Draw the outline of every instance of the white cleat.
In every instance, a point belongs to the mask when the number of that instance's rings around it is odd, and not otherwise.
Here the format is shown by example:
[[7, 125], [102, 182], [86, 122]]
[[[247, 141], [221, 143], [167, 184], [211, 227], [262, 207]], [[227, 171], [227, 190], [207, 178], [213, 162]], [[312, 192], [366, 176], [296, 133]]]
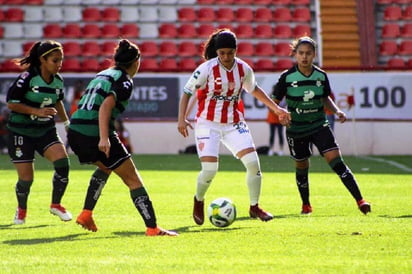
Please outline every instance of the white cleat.
[[72, 214], [63, 207], [61, 205], [58, 205], [50, 207], [50, 213], [57, 216], [63, 221], [68, 221], [72, 220]]

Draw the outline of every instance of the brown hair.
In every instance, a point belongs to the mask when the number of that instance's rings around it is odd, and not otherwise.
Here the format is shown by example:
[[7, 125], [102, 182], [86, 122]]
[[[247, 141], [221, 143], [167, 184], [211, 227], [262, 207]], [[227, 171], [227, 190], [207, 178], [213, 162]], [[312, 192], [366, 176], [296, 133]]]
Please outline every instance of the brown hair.
[[137, 45], [133, 43], [126, 39], [121, 39], [123, 40], [120, 40], [115, 50], [114, 59], [116, 67], [117, 66], [123, 67], [127, 69], [128, 68], [130, 67], [133, 62], [140, 58], [140, 51]]
[[203, 57], [207, 60], [217, 57], [217, 55], [216, 50], [220, 48], [226, 47], [231, 48], [236, 48], [237, 41], [236, 36], [232, 31], [226, 28], [222, 28], [224, 29], [219, 29], [212, 33], [204, 44]]
[[15, 59], [14, 62], [19, 65], [24, 67], [28, 66], [28, 68], [36, 67], [40, 67], [41, 61], [40, 63], [40, 58], [42, 57], [47, 58], [48, 55], [57, 50], [59, 50], [63, 53], [63, 49], [62, 44], [56, 41], [52, 40], [47, 40], [45, 41], [38, 41], [33, 44], [26, 55], [22, 58], [18, 59]]

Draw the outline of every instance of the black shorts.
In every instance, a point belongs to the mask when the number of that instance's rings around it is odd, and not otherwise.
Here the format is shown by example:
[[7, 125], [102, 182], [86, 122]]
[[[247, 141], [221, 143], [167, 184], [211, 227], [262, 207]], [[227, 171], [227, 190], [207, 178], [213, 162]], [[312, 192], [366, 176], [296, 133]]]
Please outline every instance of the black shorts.
[[81, 164], [92, 164], [99, 161], [105, 165], [109, 169], [113, 170], [120, 166], [124, 161], [131, 157], [131, 155], [126, 149], [117, 136], [110, 136], [109, 138], [111, 145], [108, 159], [103, 152], [98, 149], [99, 137], [93, 137], [87, 136], [75, 131], [69, 129], [67, 137], [69, 145], [73, 151], [77, 156]]
[[36, 150], [42, 157], [47, 149], [54, 144], [59, 143], [64, 144], [58, 135], [56, 128], [52, 128], [46, 132], [43, 136], [37, 137], [32, 137], [24, 135], [19, 134], [12, 131], [9, 132], [8, 147], [8, 152], [11, 159], [13, 163], [34, 162], [34, 155]]
[[327, 126], [321, 128], [317, 131], [310, 135], [303, 137], [293, 137], [287, 136], [288, 144], [291, 157], [297, 161], [302, 161], [308, 159], [312, 154], [312, 144], [314, 144], [318, 149], [322, 157], [324, 153], [329, 151], [339, 149], [339, 148], [332, 130]]

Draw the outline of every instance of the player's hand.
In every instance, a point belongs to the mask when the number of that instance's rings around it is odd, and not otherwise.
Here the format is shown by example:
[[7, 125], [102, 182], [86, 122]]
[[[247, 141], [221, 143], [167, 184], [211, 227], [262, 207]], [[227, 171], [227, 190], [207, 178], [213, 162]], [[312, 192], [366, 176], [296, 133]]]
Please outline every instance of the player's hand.
[[100, 140], [98, 146], [99, 150], [103, 152], [103, 154], [104, 152], [107, 158], [108, 158], [110, 153], [110, 149], [111, 145], [109, 139], [107, 138], [100, 138]]
[[339, 111], [336, 112], [336, 116], [337, 116], [339, 121], [341, 122], [339, 123], [344, 123], [347, 119], [346, 114], [343, 112], [339, 110]]
[[38, 117], [48, 118], [52, 118], [57, 114], [57, 110], [53, 107], [43, 107], [45, 108], [41, 108], [37, 109], [36, 114], [34, 114]]
[[193, 127], [189, 121], [185, 119], [184, 121], [179, 121], [178, 124], [178, 130], [180, 134], [184, 137], [188, 137], [189, 136], [188, 127], [192, 129], [193, 129]]
[[291, 122], [291, 118], [290, 111], [289, 113], [286, 109], [280, 108], [280, 112], [281, 111], [278, 115], [280, 124], [284, 126], [289, 127]]

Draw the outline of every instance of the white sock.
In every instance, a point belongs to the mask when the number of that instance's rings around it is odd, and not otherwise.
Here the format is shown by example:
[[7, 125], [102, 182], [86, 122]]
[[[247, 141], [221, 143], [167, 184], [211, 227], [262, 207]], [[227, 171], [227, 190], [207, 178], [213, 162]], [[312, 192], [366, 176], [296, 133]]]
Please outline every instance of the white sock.
[[201, 170], [198, 176], [197, 180], [196, 199], [199, 201], [203, 201], [206, 193], [209, 187], [211, 182], [215, 176], [217, 172], [218, 168], [218, 162], [201, 162], [202, 169]]
[[260, 195], [262, 178], [261, 173], [259, 160], [256, 150], [243, 156], [241, 159], [242, 162], [246, 168], [247, 173], [246, 174], [246, 181], [249, 191], [250, 205], [255, 205], [258, 203]]

